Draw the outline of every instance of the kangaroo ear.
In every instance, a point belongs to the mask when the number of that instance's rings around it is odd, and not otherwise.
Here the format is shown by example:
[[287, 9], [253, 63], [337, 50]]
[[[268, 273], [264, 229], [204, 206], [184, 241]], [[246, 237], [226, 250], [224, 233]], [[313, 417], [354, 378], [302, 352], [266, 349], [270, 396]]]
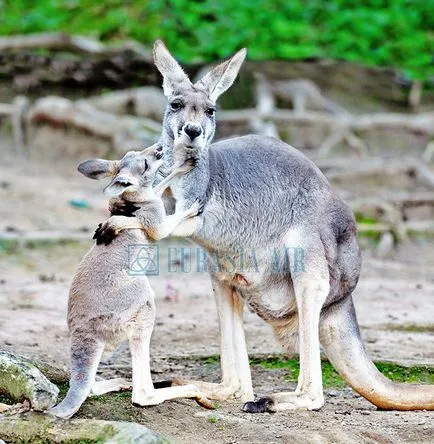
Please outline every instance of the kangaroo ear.
[[103, 179], [103, 178], [116, 175], [118, 161], [112, 161], [101, 159], [92, 159], [81, 163], [77, 168], [80, 173], [89, 178], [97, 180]]
[[161, 40], [157, 40], [154, 44], [153, 53], [154, 62], [163, 77], [163, 90], [166, 97], [170, 97], [173, 93], [175, 89], [184, 83], [191, 85], [191, 83], [188, 77], [184, 72], [182, 68], [172, 56], [164, 44]]
[[210, 98], [215, 102], [221, 94], [225, 92], [233, 83], [246, 56], [246, 48], [244, 48], [239, 51], [230, 59], [222, 63], [214, 68], [199, 81], [195, 85], [201, 85], [209, 91]]

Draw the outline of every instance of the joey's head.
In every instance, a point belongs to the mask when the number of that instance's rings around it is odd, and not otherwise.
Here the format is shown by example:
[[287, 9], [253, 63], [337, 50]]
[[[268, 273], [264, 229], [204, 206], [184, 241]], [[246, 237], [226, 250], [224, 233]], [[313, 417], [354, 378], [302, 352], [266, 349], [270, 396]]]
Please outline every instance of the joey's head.
[[113, 161], [102, 159], [94, 159], [83, 162], [78, 167], [78, 171], [87, 177], [98, 180], [109, 176], [112, 180], [104, 189], [104, 193], [111, 196], [116, 196], [132, 202], [138, 202], [143, 200], [145, 196], [152, 188], [156, 173], [162, 163], [163, 154], [161, 145], [154, 145], [142, 151], [128, 151], [120, 161]]
[[154, 45], [154, 62], [163, 77], [163, 89], [168, 101], [163, 124], [163, 140], [166, 146], [181, 146], [192, 149], [199, 150], [205, 149], [214, 137], [215, 129], [215, 111], [217, 98], [230, 87], [234, 81], [245, 58], [246, 49], [239, 50], [233, 57], [212, 69], [200, 80], [193, 84], [167, 49], [162, 41], [157, 40]]

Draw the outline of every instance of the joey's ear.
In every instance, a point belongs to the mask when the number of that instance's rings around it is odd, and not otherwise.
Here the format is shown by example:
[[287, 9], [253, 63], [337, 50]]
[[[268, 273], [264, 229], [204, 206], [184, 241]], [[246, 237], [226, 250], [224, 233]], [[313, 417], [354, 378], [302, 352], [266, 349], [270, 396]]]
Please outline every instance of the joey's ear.
[[170, 97], [173, 93], [175, 89], [183, 84], [192, 85], [188, 77], [184, 72], [182, 68], [172, 56], [164, 44], [161, 40], [157, 40], [154, 44], [153, 53], [154, 62], [163, 77], [163, 90], [166, 97]]
[[246, 48], [243, 48], [228, 60], [222, 63], [214, 68], [200, 80], [195, 85], [201, 85], [208, 90], [211, 100], [216, 101], [220, 95], [226, 91], [233, 83], [246, 56]]
[[81, 163], [77, 168], [80, 173], [89, 178], [99, 180], [110, 176], [110, 177], [115, 175], [117, 171], [117, 161], [111, 161], [103, 159], [92, 159]]

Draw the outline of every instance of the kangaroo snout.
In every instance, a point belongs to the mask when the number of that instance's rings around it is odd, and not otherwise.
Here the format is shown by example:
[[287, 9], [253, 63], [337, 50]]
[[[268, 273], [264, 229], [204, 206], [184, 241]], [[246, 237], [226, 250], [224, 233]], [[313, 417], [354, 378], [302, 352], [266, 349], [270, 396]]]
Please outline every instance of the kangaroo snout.
[[188, 123], [184, 125], [183, 130], [189, 137], [191, 140], [192, 141], [202, 134], [202, 129], [199, 125]]
[[126, 187], [133, 185], [131, 178], [124, 176], [118, 176], [113, 180], [113, 184], [117, 184]]

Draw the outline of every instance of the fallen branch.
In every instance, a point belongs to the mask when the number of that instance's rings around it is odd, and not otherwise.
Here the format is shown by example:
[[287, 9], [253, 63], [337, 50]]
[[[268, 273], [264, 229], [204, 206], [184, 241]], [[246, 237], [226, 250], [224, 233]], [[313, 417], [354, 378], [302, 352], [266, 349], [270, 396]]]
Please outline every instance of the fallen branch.
[[340, 165], [335, 161], [331, 164], [327, 162], [326, 163], [318, 162], [318, 166], [326, 173], [328, 179], [332, 181], [338, 181], [343, 179], [347, 179], [353, 181], [364, 178], [368, 176], [376, 176], [380, 177], [389, 176], [408, 176], [413, 178], [419, 183], [434, 189], [434, 175], [423, 163], [423, 162], [413, 158], [409, 158], [398, 161], [392, 161], [388, 159], [371, 159], [367, 162], [363, 163], [356, 167], [348, 167], [348, 163]]
[[37, 100], [28, 112], [27, 119], [31, 125], [48, 124], [59, 127], [71, 127], [87, 133], [91, 135], [108, 139], [113, 143], [114, 148], [120, 152], [124, 152], [129, 149], [146, 144], [155, 142], [161, 133], [161, 125], [153, 120], [131, 116], [120, 116], [99, 110], [85, 100], [81, 101], [73, 102], [67, 99], [56, 97], [47, 97], [42, 99]]
[[14, 144], [16, 149], [20, 155], [24, 155], [25, 137], [26, 130], [25, 127], [25, 115], [28, 109], [29, 105], [29, 100], [24, 96], [16, 96], [12, 104], [0, 103], [0, 116], [8, 116], [11, 120], [13, 130]]
[[20, 35], [0, 38], [0, 51], [15, 51], [41, 48], [55, 50], [69, 50], [75, 52], [86, 54], [106, 55], [110, 56], [114, 54], [129, 51], [134, 53], [141, 58], [152, 63], [152, 54], [150, 50], [136, 41], [130, 40], [117, 45], [106, 45], [99, 41], [88, 37], [76, 36], [63, 33], [38, 33], [36, 34]]
[[275, 110], [275, 102], [274, 97], [265, 78], [262, 74], [256, 74], [256, 99], [257, 103], [256, 110], [257, 111], [256, 116], [249, 121], [249, 127], [257, 134], [279, 138], [278, 130], [273, 122], [265, 119], [266, 116]]
[[[434, 136], [434, 113], [430, 112], [413, 115], [390, 113], [375, 113], [367, 115], [338, 117], [323, 113], [310, 111], [302, 114], [298, 114], [290, 110], [277, 109], [267, 114], [263, 115], [263, 118], [269, 119], [278, 124], [283, 124], [316, 125], [320, 124], [333, 127], [337, 125], [348, 128], [354, 131], [368, 131], [376, 129], [399, 130], [405, 130], [411, 132]], [[238, 110], [224, 111], [219, 113], [218, 120], [224, 122], [233, 122], [240, 123], [247, 122], [256, 116], [258, 112], [255, 108]]]
[[149, 87], [135, 88], [112, 92], [102, 95], [89, 98], [84, 101], [89, 103], [102, 111], [118, 114], [132, 114], [143, 117], [152, 118], [158, 121], [162, 120], [166, 106], [167, 101], [161, 89], [156, 87], [148, 86]]

